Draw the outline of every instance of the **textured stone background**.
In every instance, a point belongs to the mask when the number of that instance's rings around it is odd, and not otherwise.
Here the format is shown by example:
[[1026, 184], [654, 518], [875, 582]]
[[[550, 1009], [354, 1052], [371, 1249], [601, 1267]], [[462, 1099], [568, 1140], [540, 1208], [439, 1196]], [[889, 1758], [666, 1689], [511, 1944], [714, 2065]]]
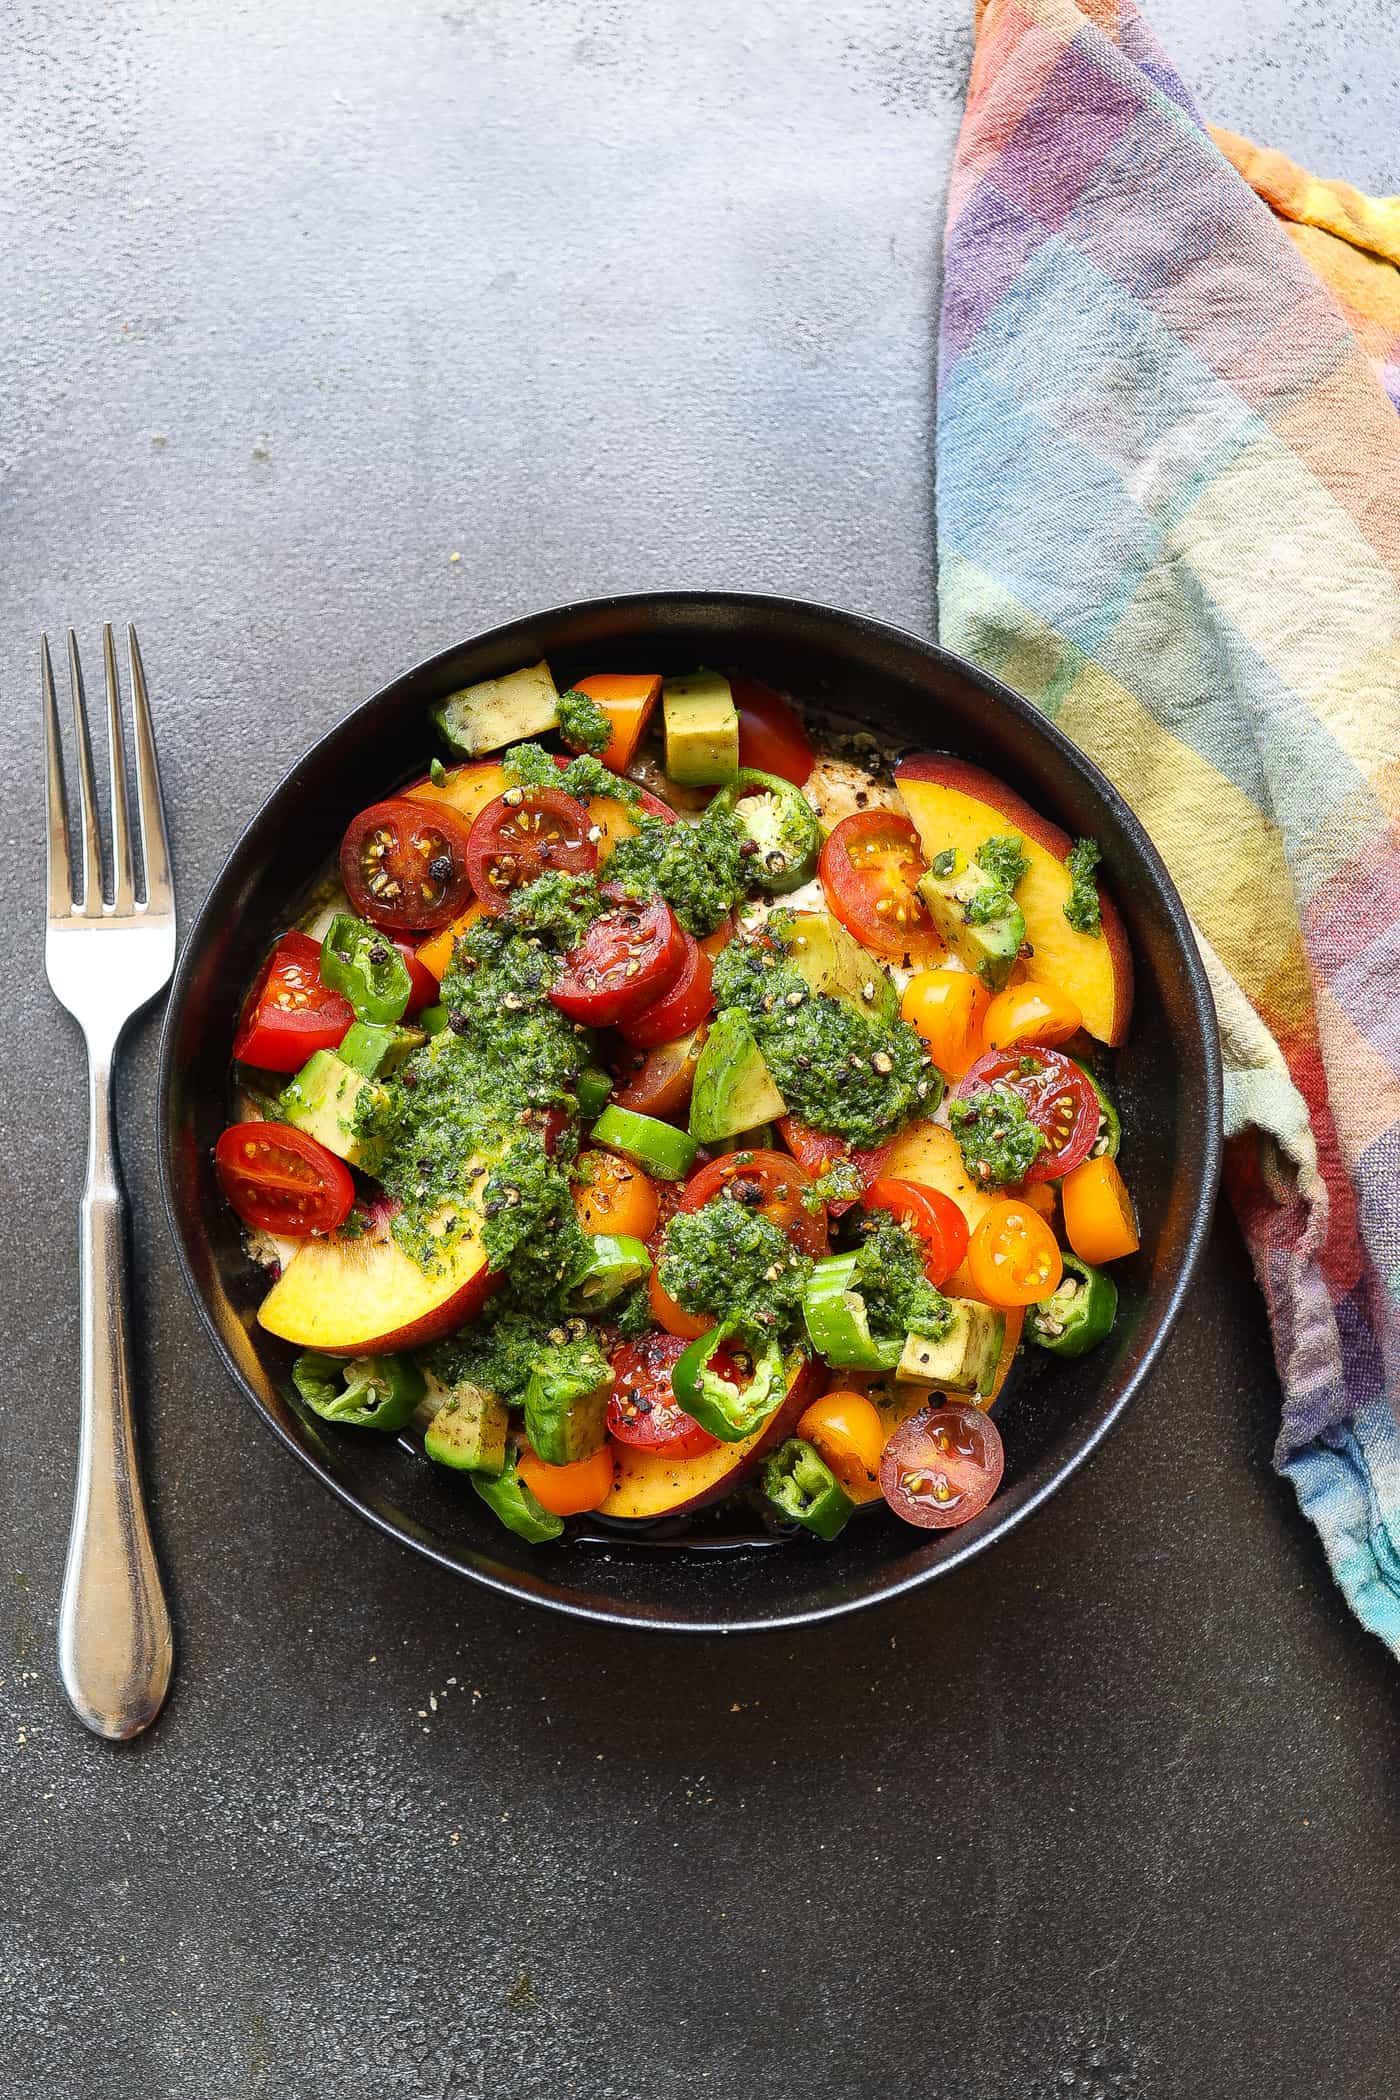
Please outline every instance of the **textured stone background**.
[[[969, 52], [965, 0], [711, 0], [702, 8], [586, 0], [6, 0], [0, 77], [0, 704], [12, 738], [0, 781], [9, 1024], [0, 1149], [6, 1244], [0, 1773], [5, 1838], [0, 1961], [0, 2093], [30, 2097], [670, 2100], [744, 2093], [1101, 2100], [1219, 2093], [1368, 2100], [1393, 2086], [1400, 1863], [1395, 1827], [1396, 1670], [1350, 1623], [1268, 1457], [1276, 1397], [1259, 1313], [1230, 1227], [1154, 1388], [1087, 1472], [994, 1556], [909, 1603], [793, 1639], [674, 1644], [564, 1624], [448, 1583], [357, 1525], [288, 1462], [215, 1370], [163, 1236], [150, 1155], [154, 1028], [136, 1034], [124, 1083], [154, 1504], [178, 1612], [179, 1680], [162, 1726], [124, 1752], [88, 1741], [61, 1704], [50, 1655], [69, 1489], [76, 1339], [71, 1233], [81, 1151], [76, 1043], [40, 981], [34, 643], [40, 626], [139, 623], [159, 710], [183, 899], [192, 910], [238, 827], [319, 726], [408, 662], [499, 617], [578, 594], [667, 583], [789, 589], [931, 629], [931, 346], [942, 199]], [[1368, 186], [1394, 189], [1400, 14], [1394, 0], [1158, 0], [1155, 22], [1211, 115]]]

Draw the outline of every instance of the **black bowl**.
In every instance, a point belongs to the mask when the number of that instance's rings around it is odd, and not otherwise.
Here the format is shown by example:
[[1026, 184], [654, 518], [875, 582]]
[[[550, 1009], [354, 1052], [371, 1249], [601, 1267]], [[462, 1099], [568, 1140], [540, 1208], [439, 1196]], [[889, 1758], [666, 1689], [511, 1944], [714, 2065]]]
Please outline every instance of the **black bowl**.
[[[186, 940], [170, 998], [160, 1054], [161, 1163], [166, 1206], [184, 1273], [224, 1362], [266, 1423], [329, 1489], [373, 1524], [449, 1569], [507, 1593], [578, 1616], [659, 1629], [722, 1632], [791, 1626], [857, 1608], [934, 1578], [989, 1546], [1047, 1498], [1092, 1451], [1144, 1381], [1171, 1329], [1205, 1242], [1219, 1171], [1221, 1095], [1218, 1037], [1210, 994], [1181, 902], [1156, 851], [1115, 789], [1052, 725], [1019, 697], [969, 665], [907, 634], [833, 610], [779, 598], [668, 593], [586, 602], [526, 618], [463, 644], [412, 670], [345, 718], [292, 770], [238, 842]], [[330, 1429], [302, 1408], [289, 1379], [292, 1352], [254, 1324], [261, 1287], [214, 1180], [210, 1153], [225, 1119], [230, 1045], [243, 992], [290, 905], [331, 859], [350, 814], [424, 770], [430, 751], [428, 704], [451, 690], [543, 656], [562, 680], [599, 668], [677, 669], [705, 660], [744, 669], [789, 691], [811, 709], [864, 723], [895, 746], [948, 750], [988, 767], [1073, 835], [1094, 834], [1133, 946], [1138, 986], [1131, 1039], [1116, 1058], [1115, 1079], [1129, 1133], [1129, 1172], [1141, 1216], [1143, 1252], [1119, 1269], [1122, 1313], [1110, 1346], [1074, 1364], [1042, 1362], [999, 1410], [1007, 1464], [1001, 1492], [980, 1518], [951, 1533], [918, 1532], [881, 1513], [854, 1524], [835, 1547], [698, 1529], [688, 1541], [637, 1540], [592, 1531], [537, 1551], [507, 1535], [458, 1479], [389, 1439]]]

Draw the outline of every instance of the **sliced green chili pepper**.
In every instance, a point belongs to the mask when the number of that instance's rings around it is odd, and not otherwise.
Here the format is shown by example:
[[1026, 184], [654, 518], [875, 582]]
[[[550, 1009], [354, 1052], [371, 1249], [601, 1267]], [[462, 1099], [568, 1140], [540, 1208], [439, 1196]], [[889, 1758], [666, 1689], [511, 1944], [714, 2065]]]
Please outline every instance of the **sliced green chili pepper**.
[[610, 1304], [627, 1289], [650, 1273], [652, 1262], [644, 1243], [632, 1235], [587, 1235], [588, 1244], [581, 1262], [571, 1275], [567, 1287], [571, 1301], [581, 1308], [597, 1309]]
[[339, 1059], [368, 1078], [384, 1077], [396, 1071], [427, 1038], [420, 1028], [356, 1021], [351, 1026], [334, 1052]]
[[611, 1389], [610, 1363], [593, 1341], [585, 1340], [546, 1351], [532, 1371], [523, 1397], [525, 1432], [537, 1456], [547, 1464], [563, 1465], [587, 1458], [602, 1447], [606, 1434], [606, 1412]]
[[698, 1146], [697, 1141], [686, 1133], [657, 1119], [609, 1104], [594, 1123], [591, 1135], [594, 1143], [632, 1158], [649, 1173], [661, 1179], [681, 1180], [690, 1172]]
[[854, 1286], [860, 1256], [855, 1252], [825, 1258], [815, 1265], [804, 1292], [803, 1315], [809, 1337], [816, 1352], [835, 1368], [894, 1369], [903, 1353], [904, 1336], [879, 1338], [871, 1334], [865, 1297]]
[[587, 1065], [579, 1074], [576, 1090], [581, 1120], [591, 1122], [603, 1112], [613, 1092], [613, 1081], [611, 1075], [601, 1067]]
[[744, 856], [752, 887], [785, 894], [807, 882], [814, 875], [825, 832], [802, 791], [786, 779], [754, 769], [743, 769], [714, 797], [712, 810], [735, 816], [745, 836]]
[[788, 1439], [765, 1463], [762, 1488], [769, 1501], [784, 1516], [826, 1541], [834, 1540], [844, 1528], [854, 1510], [855, 1504], [811, 1443], [796, 1437]]
[[787, 1371], [782, 1348], [776, 1339], [770, 1340], [754, 1364], [751, 1380], [742, 1387], [711, 1367], [710, 1360], [736, 1329], [737, 1321], [728, 1318], [702, 1337], [690, 1343], [672, 1370], [672, 1388], [678, 1401], [704, 1429], [723, 1442], [739, 1442], [755, 1434], [777, 1410], [787, 1393]]
[[517, 1466], [517, 1453], [512, 1450], [501, 1473], [496, 1478], [475, 1471], [467, 1476], [471, 1486], [507, 1529], [531, 1544], [552, 1542], [562, 1534], [564, 1526], [561, 1518], [545, 1510], [525, 1481], [520, 1478]]
[[428, 1006], [421, 1010], [417, 1017], [417, 1024], [429, 1037], [445, 1032], [449, 1026], [448, 1011], [446, 1005], [439, 1003]]
[[408, 1003], [412, 986], [406, 963], [389, 938], [364, 921], [349, 914], [338, 914], [333, 920], [321, 944], [320, 975], [325, 986], [342, 994], [349, 1002], [359, 1020], [374, 1023], [398, 1022]]
[[1071, 1253], [1063, 1253], [1063, 1280], [1050, 1298], [1030, 1308], [1026, 1318], [1025, 1337], [1047, 1351], [1063, 1357], [1079, 1357], [1108, 1337], [1116, 1317], [1118, 1290], [1111, 1276], [1090, 1266]]
[[396, 1355], [347, 1360], [308, 1350], [299, 1355], [293, 1367], [293, 1381], [303, 1400], [322, 1418], [343, 1426], [361, 1426], [392, 1434], [407, 1424], [426, 1392], [426, 1378], [411, 1357]]
[[1098, 1100], [1100, 1113], [1098, 1130], [1089, 1156], [1117, 1159], [1121, 1142], [1121, 1119], [1118, 1110], [1093, 1069], [1081, 1059], [1071, 1057], [1071, 1062], [1078, 1065], [1092, 1085]]

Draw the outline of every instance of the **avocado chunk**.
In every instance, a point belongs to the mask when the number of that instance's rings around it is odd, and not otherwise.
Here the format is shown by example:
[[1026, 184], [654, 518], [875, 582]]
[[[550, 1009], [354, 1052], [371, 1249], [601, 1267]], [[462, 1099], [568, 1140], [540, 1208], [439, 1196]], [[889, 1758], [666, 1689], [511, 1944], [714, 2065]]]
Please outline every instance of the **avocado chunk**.
[[991, 1393], [1005, 1338], [1005, 1313], [976, 1301], [956, 1298], [949, 1301], [954, 1319], [944, 1338], [937, 1340], [910, 1333], [895, 1373], [897, 1380], [946, 1391], [986, 1396]]
[[796, 913], [784, 926], [772, 928], [783, 938], [789, 962], [815, 992], [840, 999], [880, 1025], [892, 1024], [899, 1015], [899, 996], [889, 976], [869, 952], [830, 913]]
[[479, 682], [450, 695], [434, 707], [431, 715], [448, 744], [469, 758], [542, 735], [558, 726], [558, 693], [547, 662], [542, 662], [498, 678]]
[[968, 969], [975, 973], [990, 990], [997, 991], [1006, 983], [1026, 935], [1023, 912], [997, 878], [957, 849], [952, 848], [935, 856], [916, 886], [937, 932]]
[[524, 1396], [524, 1425], [531, 1447], [545, 1464], [568, 1465], [589, 1457], [602, 1448], [606, 1438], [607, 1409], [612, 1389], [612, 1374], [607, 1360], [594, 1346], [580, 1345], [545, 1355], [532, 1371]]
[[674, 782], [687, 785], [721, 785], [734, 779], [739, 767], [739, 718], [728, 679], [716, 672], [702, 669], [664, 682], [662, 695], [665, 742], [665, 771]]
[[386, 1077], [398, 1070], [411, 1054], [428, 1039], [422, 1028], [356, 1021], [351, 1026], [334, 1053], [341, 1061], [368, 1078]]
[[740, 1008], [727, 1008], [713, 1022], [696, 1066], [689, 1121], [690, 1135], [699, 1142], [708, 1144], [747, 1132], [786, 1113], [786, 1106], [757, 1044], [747, 1015]]
[[277, 1100], [281, 1119], [308, 1134], [348, 1164], [374, 1174], [381, 1164], [386, 1141], [373, 1130], [374, 1112], [389, 1106], [387, 1090], [349, 1065], [329, 1050], [317, 1051], [285, 1087]]
[[464, 1380], [454, 1385], [424, 1433], [424, 1447], [427, 1457], [452, 1469], [499, 1476], [505, 1465], [509, 1410], [498, 1396]]

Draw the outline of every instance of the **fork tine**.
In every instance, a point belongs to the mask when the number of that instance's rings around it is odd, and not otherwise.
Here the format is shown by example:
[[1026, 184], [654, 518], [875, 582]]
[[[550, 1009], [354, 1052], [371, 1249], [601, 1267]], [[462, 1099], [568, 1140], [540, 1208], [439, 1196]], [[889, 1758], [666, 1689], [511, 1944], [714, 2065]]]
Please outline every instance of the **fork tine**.
[[48, 639], [45, 633], [41, 638], [41, 686], [44, 713], [47, 797], [47, 907], [49, 919], [67, 918], [73, 911], [72, 874], [60, 727]]
[[111, 802], [113, 833], [113, 911], [124, 917], [133, 911], [135, 901], [120, 690], [111, 623], [103, 623], [103, 642], [108, 731]]
[[127, 635], [132, 688], [139, 826], [144, 870], [146, 908], [153, 912], [173, 912], [174, 904], [168, 843], [159, 776], [156, 746], [152, 727], [145, 676], [137, 635], [133, 625], [128, 624]]
[[69, 675], [74, 718], [79, 787], [81, 855], [81, 891], [78, 908], [84, 917], [102, 916], [102, 861], [98, 814], [85, 695], [75, 633], [70, 627], [68, 634]]

